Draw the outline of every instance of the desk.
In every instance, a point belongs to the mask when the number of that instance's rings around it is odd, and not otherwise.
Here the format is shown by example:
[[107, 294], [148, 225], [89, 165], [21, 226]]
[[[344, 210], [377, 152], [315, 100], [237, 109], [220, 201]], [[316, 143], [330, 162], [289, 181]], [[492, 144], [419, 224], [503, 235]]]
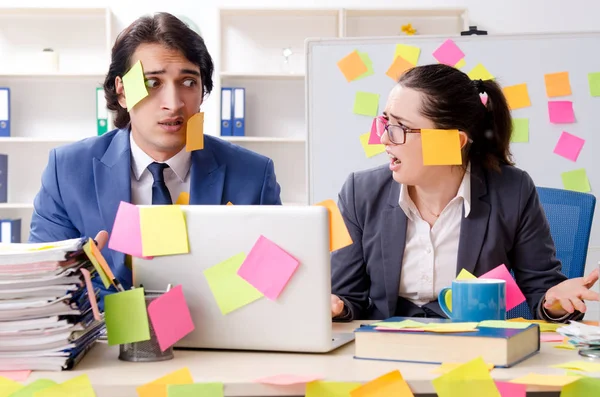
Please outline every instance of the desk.
[[[98, 397], [114, 397], [137, 396], [135, 388], [183, 367], [189, 367], [195, 382], [223, 382], [226, 396], [304, 396], [305, 385], [284, 386], [272, 386], [253, 383], [255, 379], [279, 374], [320, 375], [326, 380], [339, 381], [367, 382], [387, 372], [398, 369], [409, 384], [415, 395], [435, 393], [431, 381], [439, 375], [429, 372], [438, 365], [374, 361], [353, 359], [354, 344], [350, 343], [328, 354], [298, 354], [226, 351], [175, 351], [175, 358], [169, 361], [153, 363], [131, 363], [118, 360], [118, 347], [98, 343], [73, 371], [55, 372], [35, 372], [31, 374], [29, 381], [47, 377], [59, 383], [84, 373], [88, 375]], [[552, 344], [543, 342], [541, 352], [513, 368], [492, 370], [491, 374], [495, 380], [507, 381], [532, 372], [546, 374], [564, 374], [565, 370], [554, 368], [548, 366], [582, 358], [573, 350], [553, 349]], [[359, 322], [334, 324], [334, 332], [351, 331], [359, 326]], [[528, 391], [558, 391], [560, 388], [541, 388], [529, 387]]]

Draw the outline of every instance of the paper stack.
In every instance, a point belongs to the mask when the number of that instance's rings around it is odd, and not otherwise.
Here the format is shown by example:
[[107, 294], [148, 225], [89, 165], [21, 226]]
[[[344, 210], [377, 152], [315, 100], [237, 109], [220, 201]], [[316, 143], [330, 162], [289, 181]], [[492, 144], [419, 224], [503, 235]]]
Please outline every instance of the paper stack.
[[595, 348], [600, 349], [600, 327], [586, 324], [574, 321], [571, 321], [570, 324], [561, 327], [557, 329], [557, 333], [569, 338], [568, 342], [578, 348]]
[[96, 302], [98, 291], [93, 288], [90, 275], [96, 270], [83, 249], [88, 244], [93, 244], [92, 240], [80, 239], [72, 239], [58, 242], [39, 244], [0, 244], [0, 370], [67, 370], [76, 365], [96, 341], [104, 329], [104, 321], [97, 308]]

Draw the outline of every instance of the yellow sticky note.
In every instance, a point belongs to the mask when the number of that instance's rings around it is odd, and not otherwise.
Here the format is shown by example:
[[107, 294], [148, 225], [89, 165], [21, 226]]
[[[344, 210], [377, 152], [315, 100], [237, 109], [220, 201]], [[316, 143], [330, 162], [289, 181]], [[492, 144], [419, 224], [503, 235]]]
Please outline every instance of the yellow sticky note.
[[217, 304], [223, 315], [227, 314], [251, 303], [265, 296], [245, 280], [237, 274], [237, 272], [246, 258], [245, 253], [240, 253], [232, 257], [211, 267], [204, 270], [204, 275], [206, 279]]
[[554, 345], [553, 347], [555, 348], [569, 350], [576, 350], [576, 348], [573, 344], [567, 343], [561, 343], [563, 344]]
[[424, 165], [458, 165], [462, 164], [462, 159], [460, 143], [459, 130], [422, 129], [421, 132], [423, 159]]
[[340, 211], [335, 201], [329, 199], [316, 204], [316, 205], [326, 207], [329, 213], [330, 235], [330, 251], [332, 252], [353, 244], [353, 242]]
[[88, 241], [83, 247], [83, 249], [86, 255], [100, 276], [101, 280], [103, 283], [104, 287], [108, 289], [111, 285], [112, 281], [106, 273], [104, 268], [100, 264], [93, 251], [93, 247], [96, 247], [96, 251], [98, 251], [96, 245], [90, 237]]
[[[431, 373], [434, 373], [445, 374], [465, 364], [466, 363], [464, 363], [445, 362], [447, 363], [443, 363], [438, 367], [431, 371]], [[490, 371], [494, 368], [494, 364], [490, 363], [486, 363], [487, 367]]]
[[466, 65], [466, 62], [464, 58], [462, 59], [453, 66], [457, 69], [460, 69]]
[[440, 333], [449, 333], [470, 332], [477, 331], [477, 322], [458, 322], [456, 323], [430, 323], [424, 328], [426, 331]]
[[414, 397], [414, 395], [399, 371], [395, 370], [379, 377], [351, 391], [350, 392], [350, 397], [388, 397], [392, 396], [397, 397]]
[[336, 63], [338, 67], [348, 82], [351, 82], [365, 73], [368, 72], [368, 69], [360, 55], [356, 49]]
[[214, 382], [210, 383], [200, 383], [177, 385], [169, 385], [167, 389], [168, 393], [168, 397], [223, 397], [224, 395], [223, 391], [224, 387], [223, 383]]
[[138, 103], [148, 95], [148, 92], [145, 83], [145, 79], [141, 62], [138, 60], [128, 72], [122, 77], [125, 96], [128, 112]]
[[582, 377], [578, 376], [554, 375], [556, 374], [548, 375], [544, 375], [531, 373], [527, 375], [516, 379], [511, 380], [510, 383], [515, 383], [531, 385], [544, 386], [554, 386], [561, 387], [573, 382], [574, 382]]
[[591, 192], [591, 188], [589, 180], [585, 169], [583, 168], [578, 169], [561, 173], [561, 178], [565, 189], [584, 193]]
[[540, 328], [540, 332], [556, 332], [557, 329], [565, 325], [561, 323], [554, 323], [548, 322], [541, 320], [532, 320], [521, 318], [513, 318], [506, 321], [513, 322], [518, 322], [533, 323], [538, 324]]
[[401, 44], [397, 44], [394, 55], [394, 60], [398, 56], [400, 56], [406, 60], [414, 66], [416, 66], [418, 62], [421, 50], [419, 47]]
[[314, 381], [306, 384], [305, 397], [349, 397], [351, 391], [361, 386], [363, 384], [356, 382], [342, 382], [320, 381]]
[[529, 327], [532, 323], [518, 322], [514, 322], [498, 320], [484, 320], [486, 321], [481, 321], [478, 325], [479, 328], [496, 328], [517, 329], [524, 329]]
[[195, 114], [187, 121], [186, 136], [186, 152], [201, 150], [204, 148], [204, 136], [203, 132], [204, 118], [204, 112], [200, 112]]
[[142, 250], [143, 256], [150, 256], [169, 255], [189, 253], [189, 248], [187, 230], [184, 214], [180, 207], [175, 205], [162, 205], [160, 206], [152, 206], [140, 208], [140, 222], [142, 242]]
[[189, 205], [189, 201], [190, 197], [189, 193], [185, 192], [181, 192], [175, 204], [178, 205]]
[[437, 378], [432, 381], [435, 390], [438, 395], [443, 396], [478, 397], [500, 397], [500, 394], [491, 376], [487, 364], [479, 357], [462, 365]]
[[531, 106], [530, 98], [528, 93], [527, 84], [526, 83], [506, 87], [502, 90], [505, 96], [511, 110], [528, 107]]
[[167, 385], [192, 384], [194, 381], [189, 369], [186, 367], [173, 372], [151, 382], [136, 388], [138, 397], [168, 397], [167, 390]]
[[387, 71], [386, 70], [386, 75], [391, 78], [395, 82], [397, 82], [401, 75], [405, 73], [409, 69], [413, 68], [415, 66], [400, 56], [397, 56]]
[[416, 328], [422, 328], [427, 326], [428, 324], [412, 320], [405, 320], [398, 322], [392, 322], [386, 321], [378, 322], [371, 324], [372, 326], [389, 328], [393, 329]]
[[[12, 394], [9, 394], [10, 397], [35, 397], [38, 392], [56, 385], [56, 382], [48, 379], [39, 379], [28, 384], [22, 388]], [[0, 391], [0, 396], [4, 397], [5, 395]], [[0, 386], [0, 390], [3, 391], [2, 386]]]
[[493, 80], [494, 76], [480, 63], [471, 69], [471, 70], [468, 74], [469, 77], [473, 80]]
[[593, 396], [600, 396], [600, 379], [596, 378], [587, 377], [583, 377], [575, 382], [569, 384], [562, 388], [561, 392], [560, 397], [570, 397]]
[[60, 384], [56, 384], [33, 393], [35, 397], [64, 397], [68, 396], [79, 397], [97, 397], [90, 382], [89, 377], [85, 374], [73, 378]]
[[0, 377], [0, 397], [7, 397], [14, 393], [15, 392], [23, 388], [23, 385], [10, 379], [4, 377]]
[[511, 136], [511, 142], [518, 143], [525, 143], [529, 142], [529, 118], [513, 118], [512, 121], [513, 130]]
[[353, 108], [353, 112], [358, 115], [362, 115], [367, 116], [376, 117], [378, 112], [379, 100], [379, 94], [359, 91], [355, 93], [355, 99]]
[[474, 279], [477, 277], [475, 276], [467, 270], [463, 268], [461, 270], [456, 278], [456, 280]]
[[573, 361], [565, 363], [551, 366], [557, 368], [562, 368], [572, 370], [576, 370], [586, 372], [600, 372], [600, 363], [596, 362], [580, 361]]
[[567, 96], [572, 94], [569, 78], [569, 72], [560, 72], [558, 73], [545, 74], [544, 77], [546, 92], [548, 97], [552, 97]]
[[385, 145], [381, 144], [369, 144], [370, 132], [360, 135], [359, 139], [365, 153], [366, 157], [370, 158], [374, 156], [385, 152]]

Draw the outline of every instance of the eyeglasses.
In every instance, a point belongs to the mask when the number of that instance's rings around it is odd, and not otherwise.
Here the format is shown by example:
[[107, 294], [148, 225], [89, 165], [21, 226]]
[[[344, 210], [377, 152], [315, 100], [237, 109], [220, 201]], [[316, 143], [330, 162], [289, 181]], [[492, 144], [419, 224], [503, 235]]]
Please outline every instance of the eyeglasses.
[[421, 129], [412, 129], [401, 125], [389, 124], [387, 120], [383, 116], [379, 116], [374, 119], [374, 124], [376, 129], [376, 133], [379, 138], [382, 137], [384, 132], [387, 132], [389, 140], [394, 144], [399, 145], [406, 143], [406, 134], [413, 133], [421, 133]]

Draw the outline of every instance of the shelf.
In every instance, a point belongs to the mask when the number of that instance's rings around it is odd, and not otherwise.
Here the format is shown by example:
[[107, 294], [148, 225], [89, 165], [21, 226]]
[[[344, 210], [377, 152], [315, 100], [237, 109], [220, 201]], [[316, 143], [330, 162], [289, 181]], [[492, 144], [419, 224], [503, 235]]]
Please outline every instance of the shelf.
[[74, 16], [104, 16], [108, 9], [106, 8], [49, 8], [27, 7], [22, 8], [12, 7], [7, 7], [5, 8], [0, 8], [0, 16]]
[[288, 138], [284, 137], [262, 137], [240, 136], [218, 136], [218, 138], [234, 143], [303, 143], [307, 142], [305, 138], [296, 138], [292, 137]]
[[23, 203], [0, 203], [0, 210], [9, 209], [33, 209], [33, 204]]
[[221, 8], [219, 13], [223, 16], [242, 16], [246, 17], [251, 16], [269, 17], [288, 16], [298, 17], [315, 16], [337, 16], [339, 12], [339, 9], [312, 9], [308, 8], [296, 9], [267, 9], [225, 8]]
[[227, 78], [252, 79], [262, 79], [279, 80], [302, 79], [306, 78], [304, 73], [292, 73], [288, 74], [280, 73], [253, 73], [231, 72], [221, 72], [220, 77], [224, 79]]
[[45, 143], [49, 144], [58, 143], [73, 143], [85, 138], [58, 138], [36, 137], [0, 137], [0, 143], [6, 144], [7, 143]]
[[106, 73], [100, 72], [79, 72], [75, 73], [63, 72], [49, 72], [45, 73], [43, 72], [39, 73], [23, 72], [6, 72], [0, 71], [0, 78], [55, 78], [100, 78], [104, 80]]
[[461, 17], [468, 10], [459, 8], [438, 8], [394, 9], [362, 9], [355, 8], [351, 9], [345, 9], [346, 17], [359, 17], [363, 16], [374, 17], [395, 17], [399, 16], [404, 17]]

